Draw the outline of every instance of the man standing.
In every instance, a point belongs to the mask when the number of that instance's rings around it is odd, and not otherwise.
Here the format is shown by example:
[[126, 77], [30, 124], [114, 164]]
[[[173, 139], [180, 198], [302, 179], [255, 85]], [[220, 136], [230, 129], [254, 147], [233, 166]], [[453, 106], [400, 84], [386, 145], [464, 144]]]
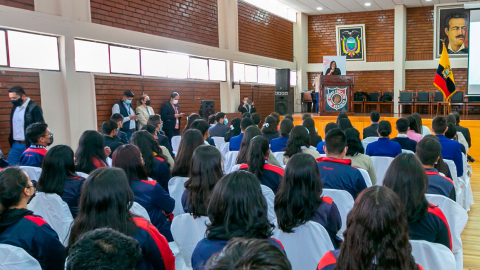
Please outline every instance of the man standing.
[[248, 96], [244, 96], [243, 99], [243, 103], [238, 106], [238, 111], [242, 113], [242, 115], [245, 113], [254, 113], [256, 112], [256, 108], [254, 106], [254, 102], [250, 102]]
[[467, 30], [468, 18], [466, 14], [453, 13], [445, 18], [444, 24], [445, 32], [448, 38], [448, 46], [447, 50], [448, 54], [469, 54], [469, 49], [465, 46], [464, 42], [466, 37]]
[[13, 105], [10, 117], [10, 126], [9, 143], [11, 147], [8, 160], [10, 165], [16, 165], [20, 162], [20, 157], [26, 149], [30, 146], [30, 142], [26, 141], [25, 136], [26, 128], [33, 123], [44, 122], [43, 113], [40, 106], [27, 97], [23, 88], [19, 86], [14, 86], [8, 90], [9, 97]]
[[134, 95], [132, 91], [127, 90], [123, 93], [123, 97], [113, 106], [112, 111], [112, 115], [116, 113], [120, 113], [124, 117], [124, 121], [123, 126], [119, 129], [126, 133], [128, 141], [132, 135], [136, 130], [136, 124], [135, 120], [139, 118], [138, 117], [133, 109], [131, 105]]
[[380, 118], [380, 115], [378, 111], [375, 110], [371, 112], [370, 116], [371, 122], [372, 124], [364, 129], [363, 132], [363, 139], [365, 139], [369, 137], [378, 137], [377, 131], [378, 127], [378, 123]]
[[230, 129], [227, 125], [228, 124], [228, 120], [225, 113], [221, 112], [220, 112], [216, 114], [216, 121], [217, 123], [213, 126], [209, 128], [209, 132], [211, 137], [224, 137], [227, 131], [231, 130]]

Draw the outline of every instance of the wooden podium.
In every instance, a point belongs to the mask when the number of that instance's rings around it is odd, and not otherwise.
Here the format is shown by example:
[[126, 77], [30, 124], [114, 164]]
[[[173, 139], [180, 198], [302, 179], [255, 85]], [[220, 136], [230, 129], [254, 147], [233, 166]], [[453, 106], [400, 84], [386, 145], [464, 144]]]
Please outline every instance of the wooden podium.
[[348, 115], [354, 115], [354, 101], [353, 97], [354, 89], [354, 76], [332, 75], [326, 76], [322, 75], [320, 79], [319, 104], [319, 115], [337, 115], [341, 113], [345, 113]]

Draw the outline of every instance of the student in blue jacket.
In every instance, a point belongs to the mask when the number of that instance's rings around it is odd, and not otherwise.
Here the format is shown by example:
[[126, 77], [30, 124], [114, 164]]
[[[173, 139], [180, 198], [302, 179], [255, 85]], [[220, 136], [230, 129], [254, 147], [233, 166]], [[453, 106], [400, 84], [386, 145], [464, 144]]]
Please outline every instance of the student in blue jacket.
[[5, 244], [21, 248], [38, 261], [43, 270], [59, 270], [64, 269], [66, 254], [65, 248], [59, 240], [57, 233], [40, 216], [36, 216], [33, 212], [27, 209], [28, 202], [32, 199], [35, 194], [34, 186], [26, 173], [17, 168], [7, 168], [0, 171], [0, 244]]
[[82, 187], [85, 180], [84, 178], [80, 177], [75, 173], [74, 154], [73, 150], [68, 145], [58, 145], [51, 148], [46, 155], [43, 164], [42, 172], [37, 185], [37, 190], [46, 193], [54, 193], [60, 196], [68, 205], [73, 218], [77, 217], [80, 196]]
[[280, 137], [277, 138], [270, 141], [270, 148], [272, 152], [281, 152], [285, 150], [289, 137], [290, 132], [293, 128], [293, 121], [292, 121], [288, 119], [285, 119], [281, 121], [280, 126]]
[[432, 121], [432, 127], [434, 135], [438, 138], [442, 147], [442, 155], [443, 159], [453, 160], [456, 166], [457, 174], [458, 178], [459, 177], [463, 176], [463, 158], [461, 148], [459, 142], [454, 140], [448, 139], [445, 137], [445, 133], [447, 130], [447, 123], [445, 117], [441, 116], [436, 116]]
[[[338, 125], [335, 123], [331, 122], [326, 125], [324, 130], [325, 134], [326, 135], [330, 130], [338, 128]], [[317, 149], [317, 151], [321, 154], [325, 154], [324, 148], [325, 144], [325, 141], [322, 141], [316, 145]]]
[[[146, 209], [150, 217], [152, 223], [169, 242], [173, 241], [170, 229], [173, 216], [171, 214], [175, 205], [175, 201], [156, 180], [149, 180], [143, 162], [142, 156], [137, 146], [133, 145], [122, 145], [114, 152], [113, 157], [112, 166], [123, 169], [126, 173], [129, 184], [135, 196], [134, 200]], [[132, 141], [135, 141], [135, 137], [136, 133], [132, 137]]]
[[231, 138], [229, 142], [229, 151], [239, 151], [242, 139], [243, 139], [244, 133], [246, 129], [250, 126], [254, 125], [253, 120], [247, 117], [242, 119], [240, 125], [241, 129], [241, 133], [237, 136]]
[[271, 239], [273, 226], [268, 220], [267, 208], [267, 204], [260, 188], [259, 181], [253, 174], [243, 171], [236, 171], [225, 176], [216, 184], [211, 197], [208, 211], [208, 215], [210, 222], [207, 226], [206, 237], [198, 243], [192, 255], [192, 266], [194, 270], [203, 270], [208, 260], [223, 249], [231, 239], [237, 237], [265, 239], [283, 250], [281, 243], [275, 239]]
[[30, 147], [26, 149], [23, 153], [20, 158], [20, 166], [28, 166], [41, 168], [44, 157], [47, 152], [46, 147], [51, 145], [53, 142], [53, 135], [48, 128], [47, 124], [38, 122], [40, 123], [34, 123], [28, 126], [26, 130], [25, 135], [26, 139], [31, 142]]
[[79, 213], [73, 224], [67, 249], [70, 250], [79, 238], [85, 233], [100, 228], [110, 228], [132, 237], [139, 242], [142, 253], [141, 259], [137, 262], [136, 269], [147, 270], [175, 270], [175, 259], [166, 239], [159, 232], [156, 227], [146, 220], [140, 217], [133, 215], [129, 210], [134, 202], [134, 194], [130, 188], [128, 182], [125, 172], [121, 169], [117, 168], [101, 168], [92, 172], [85, 182], [80, 200], [80, 206]]
[[402, 149], [399, 143], [390, 140], [389, 137], [392, 131], [390, 122], [386, 121], [380, 121], [378, 125], [378, 129], [377, 131], [379, 138], [377, 141], [369, 143], [366, 150], [366, 155], [373, 156], [391, 157], [394, 158], [398, 155], [402, 153]]

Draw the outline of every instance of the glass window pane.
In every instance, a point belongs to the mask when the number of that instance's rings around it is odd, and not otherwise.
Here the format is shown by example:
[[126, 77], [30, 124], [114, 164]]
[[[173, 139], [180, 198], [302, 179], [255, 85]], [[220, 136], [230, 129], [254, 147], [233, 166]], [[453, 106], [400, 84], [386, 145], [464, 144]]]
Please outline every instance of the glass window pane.
[[258, 67], [258, 83], [263, 84], [269, 84], [269, 68], [263, 67]]
[[110, 73], [109, 54], [108, 48], [108, 44], [92, 42], [80, 40], [74, 40], [75, 52], [75, 65], [76, 71], [106, 73]]
[[269, 84], [274, 85], [276, 84], [276, 69], [272, 68], [270, 68], [269, 71]]
[[8, 64], [7, 59], [7, 53], [6, 42], [5, 31], [0, 31], [0, 65], [5, 66], [9, 65]]
[[245, 82], [251, 83], [252, 82], [256, 83], [258, 82], [257, 75], [257, 66], [245, 65]]
[[167, 71], [169, 79], [170, 78], [175, 78], [184, 79], [188, 78], [189, 66], [189, 57], [190, 56], [186, 55], [171, 53], [167, 53], [167, 59], [168, 67]]
[[55, 70], [59, 70], [59, 63], [58, 44], [57, 37], [48, 36], [28, 33], [13, 31], [7, 31], [8, 39], [8, 46], [10, 63], [10, 67], [40, 69]]
[[209, 80], [208, 67], [208, 61], [207, 59], [193, 58], [194, 57], [190, 58], [190, 78], [195, 79]]
[[167, 53], [147, 50], [141, 50], [141, 59], [142, 71], [142, 75], [147, 76], [168, 77], [167, 68]]
[[133, 49], [114, 46], [110, 46], [110, 54], [111, 72], [114, 73], [131, 74], [136, 75], [140, 75], [140, 51], [137, 49]]
[[209, 70], [210, 80], [221, 81], [226, 81], [226, 61], [214, 60], [209, 60]]
[[234, 63], [233, 66], [234, 77], [234, 81], [239, 82], [239, 81], [244, 82], [245, 82], [245, 65], [243, 64], [238, 63]]
[[296, 71], [291, 71], [290, 74], [290, 85], [292, 86], [296, 86], [297, 84]]

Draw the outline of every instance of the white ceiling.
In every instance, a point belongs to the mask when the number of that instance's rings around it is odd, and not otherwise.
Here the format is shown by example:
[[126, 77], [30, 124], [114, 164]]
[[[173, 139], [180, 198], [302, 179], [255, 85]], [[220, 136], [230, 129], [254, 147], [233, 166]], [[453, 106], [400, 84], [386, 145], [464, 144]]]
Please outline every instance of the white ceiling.
[[[458, 3], [462, 4], [470, 0], [433, 0], [429, 1], [423, 0], [277, 0], [301, 12], [309, 15], [332, 14], [338, 13], [359, 12], [381, 10], [389, 10], [394, 9], [394, 5], [403, 4], [409, 7], [413, 7], [432, 6], [436, 4], [451, 3]], [[365, 6], [366, 1], [367, 2], [371, 3], [371, 6]], [[322, 10], [317, 10], [318, 7], [322, 7]]]

